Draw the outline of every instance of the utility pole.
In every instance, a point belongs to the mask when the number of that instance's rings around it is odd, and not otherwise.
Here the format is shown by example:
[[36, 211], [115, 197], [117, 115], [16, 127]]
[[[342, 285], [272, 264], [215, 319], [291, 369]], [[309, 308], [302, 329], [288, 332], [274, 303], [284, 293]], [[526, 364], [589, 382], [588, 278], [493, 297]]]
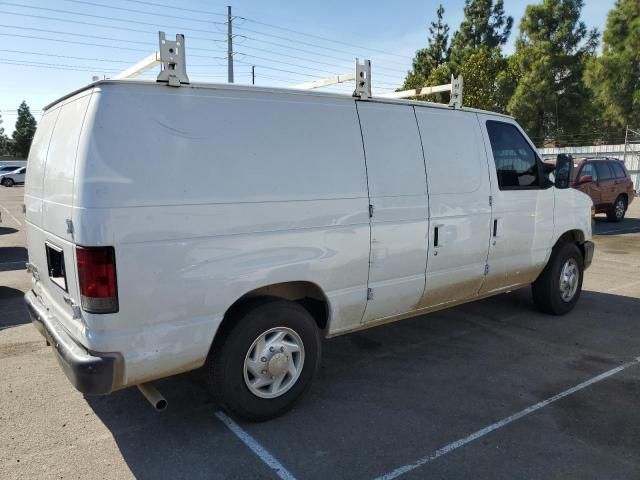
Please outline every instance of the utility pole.
[[228, 19], [227, 23], [228, 29], [228, 49], [227, 53], [228, 67], [228, 83], [234, 83], [233, 58], [233, 45], [232, 41], [233, 37], [232, 28], [232, 7], [228, 5]]
[[629, 130], [628, 123], [626, 127], [625, 137], [625, 141], [623, 158], [623, 162], [626, 166], [627, 151], [628, 147], [628, 138]]
[[252, 66], [252, 85], [255, 85], [255, 66]]

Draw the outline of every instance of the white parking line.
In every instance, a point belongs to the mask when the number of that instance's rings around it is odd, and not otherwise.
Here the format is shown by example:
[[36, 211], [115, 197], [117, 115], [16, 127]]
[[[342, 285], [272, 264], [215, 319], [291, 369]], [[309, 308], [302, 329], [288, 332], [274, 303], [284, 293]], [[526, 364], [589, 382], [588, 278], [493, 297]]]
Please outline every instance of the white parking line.
[[296, 480], [294, 476], [274, 457], [263, 447], [248, 433], [245, 431], [236, 423], [232, 419], [222, 412], [220, 411], [215, 413], [216, 417], [220, 420], [249, 448], [283, 480]]
[[640, 363], [640, 356], [635, 359], [601, 374], [560, 393], [556, 395], [524, 409], [514, 414], [473, 433], [425, 456], [412, 463], [405, 465], [394, 470], [375, 479], [376, 480], [391, 480], [431, 462], [436, 459], [494, 431], [511, 423], [567, 396], [577, 392], [587, 387], [614, 375], [630, 367]]
[[19, 225], [20, 226], [22, 226], [22, 223], [12, 214], [11, 213], [7, 208], [3, 207], [0, 207]]

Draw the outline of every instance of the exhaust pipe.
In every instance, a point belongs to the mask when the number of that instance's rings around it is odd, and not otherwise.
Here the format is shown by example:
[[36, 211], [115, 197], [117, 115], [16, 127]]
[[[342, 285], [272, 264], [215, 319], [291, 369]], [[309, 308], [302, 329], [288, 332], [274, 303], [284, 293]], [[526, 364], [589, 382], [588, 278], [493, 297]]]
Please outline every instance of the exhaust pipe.
[[167, 401], [151, 383], [144, 383], [142, 384], [138, 384], [137, 387], [142, 394], [149, 402], [155, 410], [160, 412], [165, 410], [168, 405]]

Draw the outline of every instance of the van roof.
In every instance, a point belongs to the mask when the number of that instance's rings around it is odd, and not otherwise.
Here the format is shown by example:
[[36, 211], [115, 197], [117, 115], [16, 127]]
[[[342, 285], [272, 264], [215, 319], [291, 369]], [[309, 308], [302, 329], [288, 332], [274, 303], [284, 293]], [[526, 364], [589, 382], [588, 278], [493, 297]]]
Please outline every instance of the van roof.
[[[334, 98], [354, 98], [349, 95], [315, 90], [308, 90], [288, 88], [268, 87], [263, 87], [251, 85], [220, 83], [201, 83], [196, 82], [188, 84], [183, 84], [180, 88], [212, 89], [219, 90], [251, 91], [256, 92], [295, 95], [303, 95]], [[73, 91], [57, 99], [44, 107], [44, 112], [61, 102], [83, 91], [104, 85], [121, 84], [119, 85], [156, 86], [160, 88], [167, 88], [167, 84], [146, 80], [141, 80], [123, 79], [119, 80], [109, 79], [94, 82]], [[372, 96], [371, 100], [377, 102], [393, 104], [413, 105], [423, 107], [428, 107], [452, 110], [448, 105], [438, 103], [403, 99], [391, 99]], [[467, 107], [463, 107], [464, 111], [488, 114], [512, 119], [513, 117], [504, 114]]]

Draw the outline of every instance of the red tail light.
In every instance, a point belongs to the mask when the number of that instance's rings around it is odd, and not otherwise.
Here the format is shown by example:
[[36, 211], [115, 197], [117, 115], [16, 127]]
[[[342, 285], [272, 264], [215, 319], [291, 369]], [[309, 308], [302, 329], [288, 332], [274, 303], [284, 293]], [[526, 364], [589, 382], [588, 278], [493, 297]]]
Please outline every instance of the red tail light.
[[76, 252], [79, 286], [81, 297], [81, 304], [84, 311], [91, 313], [114, 313], [118, 311], [118, 301], [115, 256], [114, 247], [81, 247], [77, 246]]

